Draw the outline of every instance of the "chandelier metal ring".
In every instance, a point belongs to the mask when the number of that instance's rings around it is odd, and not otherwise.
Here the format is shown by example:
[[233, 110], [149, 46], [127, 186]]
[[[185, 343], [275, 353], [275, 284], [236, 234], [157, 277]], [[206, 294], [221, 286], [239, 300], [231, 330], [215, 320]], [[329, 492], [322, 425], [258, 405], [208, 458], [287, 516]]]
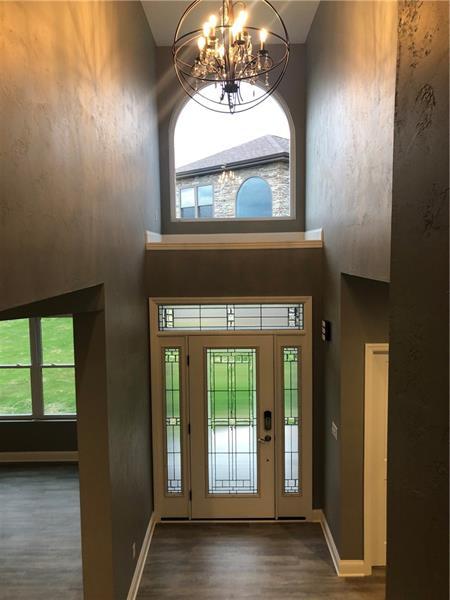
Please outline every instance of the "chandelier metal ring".
[[[281, 16], [268, 0], [259, 0], [274, 13], [282, 29], [281, 34], [245, 24], [248, 16], [245, 3], [240, 1], [222, 0], [219, 16], [211, 15], [209, 21], [203, 24], [203, 28], [198, 28], [183, 34], [182, 29], [187, 17], [203, 0], [195, 0], [186, 9], [181, 17], [176, 29], [172, 49], [173, 63], [178, 80], [187, 94], [199, 104], [216, 112], [243, 112], [260, 104], [276, 90], [286, 71], [290, 52], [289, 39], [286, 27]], [[220, 95], [218, 100], [204, 94], [205, 88], [212, 85], [219, 88]], [[253, 98], [244, 98], [240, 83], [247, 83], [253, 85]], [[266, 44], [268, 38], [282, 49], [275, 59]], [[260, 41], [260, 49], [254, 52], [252, 35], [259, 31]], [[234, 15], [238, 7], [242, 7], [239, 14]], [[255, 88], [260, 92], [256, 96]]]

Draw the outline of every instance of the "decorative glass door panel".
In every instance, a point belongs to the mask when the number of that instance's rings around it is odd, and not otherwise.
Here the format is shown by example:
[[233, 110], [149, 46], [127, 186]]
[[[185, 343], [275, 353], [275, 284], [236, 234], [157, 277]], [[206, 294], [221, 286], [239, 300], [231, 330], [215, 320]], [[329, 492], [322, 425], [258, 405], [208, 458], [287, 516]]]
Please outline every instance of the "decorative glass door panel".
[[183, 490], [182, 487], [182, 453], [181, 448], [182, 432], [181, 425], [182, 427], [181, 411], [180, 358], [181, 352], [180, 348], [164, 348], [164, 379], [165, 413], [164, 419], [166, 448], [166, 493], [171, 494], [181, 494]]
[[157, 338], [152, 346], [152, 377], [153, 395], [158, 390], [158, 401], [153, 403], [152, 412], [154, 447], [160, 449], [156, 455], [154, 464], [155, 500], [161, 511], [161, 516], [184, 517], [189, 514], [189, 490], [190, 476], [189, 472], [188, 423], [187, 366], [186, 338], [181, 337]]
[[208, 450], [208, 493], [224, 495], [241, 494], [258, 494], [257, 457], [257, 412], [256, 349], [232, 348], [208, 348], [206, 352], [207, 372]]
[[274, 517], [274, 438], [271, 419], [263, 417], [273, 413], [273, 341], [271, 336], [231, 336], [189, 337], [190, 375], [191, 466], [192, 487], [192, 517], [197, 518], [229, 518]]
[[299, 463], [299, 413], [300, 405], [299, 382], [299, 361], [300, 349], [297, 347], [285, 347], [282, 349], [283, 377], [283, 411], [284, 441], [283, 447], [284, 459], [284, 493], [288, 494], [299, 493], [299, 476], [300, 472]]
[[311, 379], [305, 376], [310, 367], [310, 350], [306, 344], [305, 339], [298, 336], [276, 336], [275, 346], [276, 358], [276, 399], [278, 414], [276, 434], [278, 442], [277, 447], [277, 503], [278, 517], [307, 517], [311, 514], [312, 494], [311, 486], [312, 470], [311, 466], [312, 444], [310, 425], [305, 427], [305, 423], [309, 425], [312, 421], [311, 403], [303, 400], [311, 395]]

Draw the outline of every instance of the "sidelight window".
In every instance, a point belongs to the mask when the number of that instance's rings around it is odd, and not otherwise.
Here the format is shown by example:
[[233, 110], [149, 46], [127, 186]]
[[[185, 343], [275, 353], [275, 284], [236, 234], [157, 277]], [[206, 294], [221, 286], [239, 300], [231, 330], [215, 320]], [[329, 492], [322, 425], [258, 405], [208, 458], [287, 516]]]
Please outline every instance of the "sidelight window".
[[182, 436], [181, 407], [181, 388], [180, 365], [180, 348], [164, 348], [164, 383], [165, 403], [164, 426], [166, 445], [166, 493], [171, 494], [182, 494], [182, 463], [181, 440]]
[[297, 347], [283, 347], [282, 352], [283, 399], [284, 451], [284, 494], [298, 494], [300, 490], [299, 483], [300, 472], [299, 461], [299, 437], [300, 433], [299, 424], [299, 361], [300, 349]]

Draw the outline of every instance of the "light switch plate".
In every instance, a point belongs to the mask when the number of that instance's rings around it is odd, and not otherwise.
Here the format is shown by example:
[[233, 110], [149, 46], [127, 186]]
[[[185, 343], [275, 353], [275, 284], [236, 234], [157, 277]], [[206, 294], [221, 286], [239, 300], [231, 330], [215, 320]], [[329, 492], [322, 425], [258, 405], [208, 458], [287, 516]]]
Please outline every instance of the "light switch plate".
[[332, 420], [331, 428], [331, 432], [333, 436], [337, 441], [338, 438], [338, 428], [336, 424]]

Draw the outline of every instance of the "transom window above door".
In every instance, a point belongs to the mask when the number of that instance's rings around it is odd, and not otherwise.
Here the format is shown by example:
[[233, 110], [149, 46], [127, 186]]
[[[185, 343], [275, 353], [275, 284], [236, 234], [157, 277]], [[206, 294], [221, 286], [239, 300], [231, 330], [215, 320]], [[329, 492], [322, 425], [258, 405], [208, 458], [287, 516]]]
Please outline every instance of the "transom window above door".
[[[281, 104], [272, 96], [251, 111], [237, 114], [217, 113], [206, 110], [197, 104], [195, 97], [186, 102], [178, 114], [173, 131], [173, 188], [171, 214], [172, 221], [289, 219], [295, 217], [291, 192], [294, 188], [291, 165], [291, 154], [293, 138], [287, 113]], [[207, 87], [201, 94], [209, 93]], [[243, 86], [252, 86], [244, 81]], [[213, 84], [210, 93], [214, 95]]]
[[260, 303], [250, 304], [162, 304], [158, 306], [158, 325], [159, 331], [208, 331], [282, 330], [286, 329], [303, 330], [304, 326], [304, 303]]

